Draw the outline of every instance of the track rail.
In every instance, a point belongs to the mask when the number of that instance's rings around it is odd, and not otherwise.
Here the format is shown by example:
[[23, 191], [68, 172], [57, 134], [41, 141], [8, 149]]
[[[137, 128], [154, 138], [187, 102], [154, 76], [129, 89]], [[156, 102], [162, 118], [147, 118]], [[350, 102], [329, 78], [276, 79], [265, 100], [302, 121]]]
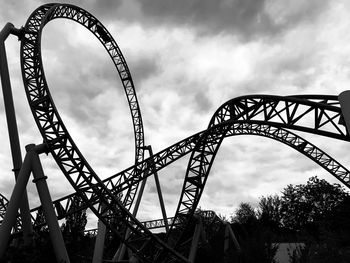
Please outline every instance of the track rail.
[[[67, 4], [46, 4], [35, 10], [28, 19], [24, 29], [24, 35], [21, 42], [21, 56], [22, 74], [28, 101], [35, 120], [47, 147], [63, 173], [75, 190], [77, 198], [87, 207], [144, 262], [164, 262], [187, 261], [185, 256], [155, 236], [129, 212], [139, 183], [150, 174], [190, 152], [191, 156], [187, 169], [185, 180], [174, 222], [181, 221], [184, 229], [189, 218], [195, 211], [217, 152], [225, 137], [242, 134], [252, 134], [268, 137], [284, 143], [301, 152], [318, 163], [349, 187], [349, 172], [329, 156], [310, 143], [285, 129], [302, 131], [342, 140], [349, 141], [349, 136], [344, 126], [339, 103], [336, 96], [299, 96], [289, 97], [258, 95], [241, 97], [231, 100], [220, 107], [213, 116], [207, 130], [184, 140], [178, 145], [168, 148], [160, 154], [144, 160], [143, 146], [144, 142], [142, 120], [130, 72], [118, 46], [107, 30], [96, 18], [86, 11], [76, 6]], [[41, 38], [42, 30], [47, 23], [55, 18], [64, 18], [72, 20], [84, 26], [96, 36], [108, 52], [120, 76], [129, 104], [134, 126], [135, 142], [135, 165], [103, 181], [97, 175], [87, 162], [73, 141], [59, 115], [49, 91], [44, 72], [41, 56]], [[132, 234], [125, 239], [124, 234], [127, 229]], [[174, 239], [181, 243], [180, 235]], [[118, 222], [117, 226], [111, 222]]]
[[[253, 95], [236, 98], [229, 101], [224, 104], [216, 111], [211, 120], [208, 129], [202, 136], [191, 155], [188, 165], [179, 204], [176, 211], [175, 220], [187, 220], [197, 207], [200, 198], [216, 155], [224, 138], [236, 133], [238, 129], [249, 130], [254, 126], [259, 126], [259, 129], [268, 137], [273, 134], [271, 138], [281, 141], [281, 138], [289, 136], [282, 130], [277, 129], [282, 128], [297, 130], [342, 140], [349, 141], [350, 138], [344, 124], [343, 118], [337, 97], [333, 96], [324, 96], [288, 97], [260, 95]], [[317, 158], [318, 154], [314, 147], [308, 148], [308, 142], [304, 140], [299, 141], [295, 138], [288, 138], [287, 141], [294, 142], [301, 152], [305, 149], [311, 153]], [[350, 186], [350, 176], [348, 172], [341, 173], [334, 176], [349, 188]], [[241, 128], [235, 127], [239, 123], [245, 123], [245, 127]], [[327, 158], [329, 160], [321, 160], [320, 163], [334, 163]], [[327, 170], [337, 171], [337, 168], [332, 167]], [[271, 128], [276, 130], [270, 132]], [[185, 221], [182, 225], [186, 225]]]
[[[116, 42], [104, 26], [96, 18], [86, 11], [73, 5], [59, 5], [49, 4], [40, 7], [32, 13], [25, 26], [25, 37], [22, 42], [21, 49], [21, 58], [23, 79], [25, 84], [27, 96], [33, 113], [38, 126], [42, 127], [41, 134], [46, 137], [46, 142], [52, 143], [53, 139], [61, 140], [65, 140], [76, 153], [83, 163], [87, 163], [70, 136], [61, 119], [55, 106], [49, 91], [44, 73], [41, 56], [41, 35], [43, 27], [51, 20], [59, 18], [65, 18], [76, 22], [82, 25], [90, 31], [101, 43], [111, 58], [120, 77], [126, 96], [131, 114], [134, 131], [135, 149], [135, 164], [142, 162], [144, 158], [144, 133], [142, 117], [131, 74], [121, 51]], [[133, 185], [124, 196], [124, 205], [128, 207], [132, 204], [138, 185]], [[68, 160], [65, 165], [70, 165]]]
[[[284, 129], [257, 124], [255, 125], [251, 125], [247, 123], [236, 123], [238, 124], [234, 127], [236, 132], [227, 134], [227, 136], [246, 135], [256, 135], [274, 139], [283, 143], [301, 153], [319, 165], [339, 180], [344, 183], [345, 179], [349, 177], [350, 171], [326, 153], [316, 146], [296, 134]], [[151, 174], [152, 167], [151, 164], [156, 162], [155, 171], [159, 171], [171, 163], [183, 157], [189, 153], [192, 152], [201, 135], [206, 131], [202, 131], [179, 142], [155, 154], [152, 158], [148, 158], [142, 163], [139, 165], [143, 168], [139, 171], [141, 178], [145, 178]], [[73, 207], [74, 201], [78, 196], [77, 192], [54, 201], [53, 204], [55, 208], [58, 219], [62, 219], [72, 213], [77, 212], [88, 207], [85, 203], [80, 203], [81, 207]], [[37, 212], [41, 210], [41, 206], [31, 210], [33, 227], [39, 227], [45, 224], [45, 217], [37, 217]], [[137, 168], [133, 166], [123, 171], [129, 174]], [[107, 186], [107, 183], [114, 178], [108, 178], [103, 181]], [[119, 191], [123, 192], [123, 188], [122, 184]], [[151, 225], [145, 225], [149, 230]], [[128, 186], [127, 182], [124, 187], [129, 187]], [[117, 190], [116, 194], [120, 193]]]
[[[24, 33], [21, 43], [21, 54], [22, 76], [28, 101], [32, 112], [45, 144], [63, 173], [78, 194], [100, 220], [116, 234], [133, 251], [145, 262], [154, 262], [153, 255], [146, 255], [144, 250], [153, 247], [161, 251], [167, 250], [170, 258], [174, 258], [180, 261], [186, 261], [183, 257], [156, 237], [131, 215], [126, 207], [131, 205], [138, 183], [134, 184], [128, 189], [123, 205], [118, 199], [102, 182], [87, 162], [73, 141], [59, 115], [49, 91], [43, 68], [41, 54], [41, 36], [43, 27], [50, 21], [57, 18], [67, 18], [79, 23], [91, 31], [102, 43], [110, 55], [118, 71], [127, 95], [134, 122], [138, 126], [135, 130], [135, 137], [137, 142], [136, 163], [143, 158], [143, 131], [140, 113], [129, 70], [121, 53], [113, 38], [105, 28], [96, 18], [86, 11], [76, 6], [67, 4], [47, 4], [39, 7], [32, 13], [25, 24]], [[116, 226], [111, 223], [112, 216], [119, 218], [120, 225]], [[124, 234], [127, 228], [131, 234], [129, 238], [125, 239]], [[139, 239], [147, 240], [146, 245], [140, 245]], [[102, 202], [94, 206], [98, 199]]]

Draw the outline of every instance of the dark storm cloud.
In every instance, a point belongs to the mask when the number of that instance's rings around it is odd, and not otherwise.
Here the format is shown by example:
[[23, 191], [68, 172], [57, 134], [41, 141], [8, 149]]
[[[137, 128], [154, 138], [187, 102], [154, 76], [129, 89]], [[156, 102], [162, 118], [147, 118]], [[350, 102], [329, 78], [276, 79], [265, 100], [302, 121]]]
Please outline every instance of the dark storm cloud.
[[142, 81], [143, 81], [153, 76], [157, 73], [159, 69], [159, 65], [158, 65], [155, 57], [137, 57], [139, 58], [131, 59], [128, 63], [132, 76], [134, 82], [137, 90], [140, 90]]
[[251, 35], [258, 31], [266, 31], [272, 29], [272, 23], [268, 16], [265, 15], [263, 11], [265, 1], [261, 0], [241, 0], [231, 3], [222, 0], [218, 1], [213, 1], [209, 0], [201, 1], [194, 0], [190, 1], [178, 1], [164, 0], [154, 1], [147, 0], [145, 1], [140, 1], [144, 14], [155, 22], [160, 22], [166, 24], [178, 24], [194, 26], [202, 33], [219, 33], [223, 31], [238, 31], [247, 36]]
[[141, 9], [147, 20], [155, 24], [173, 24], [194, 27], [203, 34], [234, 33], [243, 39], [248, 40], [255, 36], [275, 35], [283, 30], [306, 20], [310, 21], [322, 11], [326, 5], [326, 1], [319, 1], [313, 0], [301, 5], [300, 9], [293, 13], [283, 16], [283, 22], [277, 22], [275, 18], [267, 10], [268, 0], [220, 0], [216, 1], [208, 0], [175, 1], [167, 0], [143, 0], [139, 2]]
[[[113, 19], [117, 18], [116, 15], [122, 3], [122, 0], [68, 0], [63, 2], [63, 3], [67, 3], [75, 5], [83, 8], [87, 11], [94, 15], [98, 19], [103, 18], [104, 21]], [[47, 1], [41, 1], [41, 5], [47, 3]], [[61, 2], [56, 2], [59, 3]]]

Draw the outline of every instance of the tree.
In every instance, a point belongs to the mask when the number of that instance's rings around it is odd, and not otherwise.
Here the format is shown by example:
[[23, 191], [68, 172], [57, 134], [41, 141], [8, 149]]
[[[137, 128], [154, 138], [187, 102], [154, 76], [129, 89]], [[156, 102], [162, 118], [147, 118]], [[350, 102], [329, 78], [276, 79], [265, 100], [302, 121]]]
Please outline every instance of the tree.
[[72, 203], [68, 211], [68, 213], [72, 212], [66, 218], [66, 222], [62, 225], [63, 230], [63, 234], [67, 237], [69, 237], [70, 241], [77, 241], [77, 239], [81, 238], [84, 234], [85, 227], [87, 223], [86, 209], [76, 212], [75, 212], [78, 208], [82, 206], [82, 201], [80, 197], [76, 196], [72, 201]]
[[256, 221], [257, 219], [257, 215], [253, 207], [248, 203], [241, 202], [243, 203], [240, 203], [239, 207], [235, 212], [234, 216], [231, 216], [231, 220], [232, 222], [236, 222], [242, 224], [244, 224]]
[[316, 176], [309, 178], [307, 184], [289, 185], [282, 191], [282, 200], [281, 213], [283, 225], [287, 227], [298, 231], [304, 229], [316, 222], [324, 219], [336, 207], [343, 202], [345, 198], [350, 195], [338, 184], [333, 184], [333, 185], [322, 179], [318, 179]]
[[282, 218], [281, 214], [282, 204], [282, 200], [279, 196], [275, 195], [273, 196], [261, 197], [258, 206], [257, 215], [259, 220], [264, 224], [269, 225], [273, 227], [279, 227], [281, 224]]
[[87, 255], [91, 254], [90, 242], [89, 238], [84, 236], [84, 232], [87, 222], [86, 209], [80, 210], [79, 209], [82, 205], [82, 199], [77, 195], [72, 201], [71, 205], [68, 211], [69, 215], [66, 218], [66, 222], [62, 226], [62, 232], [65, 240], [67, 251], [69, 255], [71, 262], [81, 262], [80, 255]]

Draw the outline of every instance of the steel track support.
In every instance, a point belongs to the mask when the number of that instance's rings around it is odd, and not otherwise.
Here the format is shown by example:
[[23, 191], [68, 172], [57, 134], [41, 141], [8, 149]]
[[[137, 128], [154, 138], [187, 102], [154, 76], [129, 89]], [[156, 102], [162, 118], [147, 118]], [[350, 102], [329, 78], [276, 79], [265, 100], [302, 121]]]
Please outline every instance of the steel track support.
[[57, 262], [64, 263], [70, 263], [64, 243], [63, 237], [59, 227], [56, 215], [53, 208], [52, 201], [46, 182], [46, 177], [44, 174], [39, 157], [38, 153], [42, 153], [46, 149], [44, 144], [36, 146], [34, 144], [26, 145], [27, 152], [23, 163], [19, 172], [17, 180], [9, 202], [3, 222], [0, 228], [0, 259], [4, 256], [6, 250], [12, 227], [15, 225], [16, 221], [17, 212], [20, 206], [21, 201], [29, 179], [31, 171], [33, 172], [34, 182], [36, 185], [45, 216], [45, 218], [49, 228], [49, 233], [56, 256]]
[[[103, 255], [104, 245], [106, 233], [106, 227], [105, 225], [102, 221], [98, 220], [98, 226], [96, 238], [95, 243], [93, 258], [93, 263], [101, 263], [103, 259]], [[106, 209], [105, 208], [103, 203], [102, 205], [104, 206], [100, 209], [102, 210]]]
[[226, 252], [229, 248], [229, 241], [232, 240], [235, 247], [237, 251], [240, 251], [241, 249], [236, 237], [229, 223], [227, 222], [225, 222], [225, 227], [224, 244], [224, 252]]
[[[152, 163], [152, 170], [154, 175], [157, 191], [160, 204], [163, 218], [165, 225], [166, 232], [170, 231], [169, 230], [169, 227], [165, 208], [160, 184], [158, 175], [154, 168], [154, 163]], [[133, 212], [133, 216], [136, 217], [139, 207], [143, 194], [145, 186], [147, 181], [147, 177], [142, 181], [141, 186], [137, 198]], [[112, 262], [119, 262], [119, 261], [123, 260], [126, 248], [125, 244], [121, 244], [114, 256], [112, 260], [114, 261]], [[153, 156], [153, 151], [151, 145], [143, 147], [148, 150], [149, 154], [149, 157], [152, 158]], [[128, 238], [131, 232], [127, 230], [125, 237]]]
[[[1, 31], [0, 34], [0, 73], [3, 96], [4, 103], [10, 143], [12, 158], [13, 166], [13, 170], [16, 181], [18, 177], [22, 162], [21, 150], [20, 145], [16, 117], [14, 106], [12, 91], [9, 73], [5, 45], [5, 41], [10, 34], [14, 34], [20, 38], [23, 30], [16, 29], [11, 23], [7, 23]], [[22, 201], [20, 204], [20, 210], [22, 223], [24, 244], [27, 245], [31, 244], [32, 240], [32, 236], [33, 230], [31, 223], [29, 204], [26, 190], [23, 191]]]
[[[156, 170], [154, 168], [154, 163], [152, 163], [152, 166], [154, 170], [153, 172], [157, 190], [159, 200], [163, 218], [165, 225], [166, 233], [168, 233], [169, 232], [169, 228], [166, 211], [165, 208], [163, 197], [159, 180], [158, 174]], [[148, 146], [149, 155], [152, 159], [153, 161], [153, 151], [151, 145]]]
[[45, 176], [43, 170], [38, 153], [36, 151], [34, 143], [26, 146], [27, 152], [32, 151], [32, 163], [33, 181], [36, 185], [39, 196], [43, 209], [46, 221], [48, 225], [50, 238], [53, 246], [57, 262], [68, 263], [70, 262], [67, 251], [65, 246], [64, 241], [52, 203], [52, 201], [48, 187], [46, 182], [47, 176]]
[[106, 233], [106, 227], [99, 219], [98, 224], [98, 230], [97, 232], [95, 244], [93, 258], [93, 263], [101, 263], [103, 259], [103, 255], [104, 245]]
[[197, 220], [198, 220], [196, 225], [192, 241], [191, 246], [189, 257], [188, 259], [190, 263], [194, 263], [195, 261], [197, 250], [199, 242], [200, 237], [203, 231], [203, 226], [202, 221], [200, 217], [198, 217]]
[[[147, 181], [147, 176], [141, 183], [141, 185], [133, 211], [132, 215], [135, 217], [136, 217], [143, 194], [145, 186]], [[126, 252], [126, 247], [124, 243], [122, 243], [119, 247], [117, 251], [113, 257], [112, 262], [116, 262], [120, 261], [124, 258], [125, 250]], [[126, 231], [125, 237], [126, 239], [129, 238], [130, 234], [130, 230], [128, 228]]]
[[0, 227], [0, 260], [4, 256], [8, 243], [11, 232], [11, 230], [15, 224], [16, 220], [17, 212], [23, 199], [23, 194], [26, 188], [29, 178], [31, 171], [31, 165], [33, 153], [27, 153], [25, 157], [22, 165], [18, 175], [16, 183], [11, 195], [3, 221]]

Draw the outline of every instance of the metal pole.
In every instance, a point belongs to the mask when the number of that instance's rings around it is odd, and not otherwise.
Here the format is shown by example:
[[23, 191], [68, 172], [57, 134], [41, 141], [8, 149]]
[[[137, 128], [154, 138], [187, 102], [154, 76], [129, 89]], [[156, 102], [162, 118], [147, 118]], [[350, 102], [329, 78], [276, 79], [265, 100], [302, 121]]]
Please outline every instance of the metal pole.
[[232, 229], [230, 224], [228, 222], [224, 223], [226, 224], [225, 235], [225, 241], [226, 239], [226, 230], [228, 233], [227, 232], [229, 238], [230, 237], [234, 244], [235, 248], [239, 251], [241, 250], [240, 246], [236, 237]]
[[[102, 221], [98, 220], [98, 229], [96, 237], [94, 250], [93, 259], [92, 263], [101, 263], [103, 258], [103, 254], [105, 238], [106, 234], [106, 227], [104, 223]], [[104, 210], [104, 206], [106, 205], [102, 204], [101, 210]]]
[[[20, 169], [21, 169], [22, 161], [21, 151], [18, 133], [15, 111], [14, 106], [11, 86], [6, 53], [5, 45], [5, 41], [10, 33], [20, 36], [21, 31], [15, 28], [12, 23], [7, 23], [0, 33], [0, 74], [6, 115], [9, 137], [11, 149], [13, 165], [13, 171], [17, 180]], [[29, 205], [28, 200], [27, 193], [25, 190], [23, 193], [23, 198], [20, 206], [22, 225], [24, 236], [23, 236], [25, 244], [29, 245], [31, 242], [33, 229], [32, 229]]]
[[[166, 232], [170, 231], [169, 230], [169, 227], [165, 208], [161, 190], [159, 179], [158, 175], [154, 168], [154, 163], [152, 163], [152, 170], [155, 171], [154, 174], [155, 181], [160, 204], [163, 218], [165, 224]], [[147, 181], [147, 177], [142, 181], [140, 189], [135, 205], [133, 212], [133, 213], [134, 218], [137, 214], [139, 207], [143, 194], [145, 186]], [[114, 262], [119, 261], [123, 259], [125, 253], [126, 247], [123, 243], [114, 256], [113, 259]], [[153, 157], [153, 151], [151, 145], [145, 147], [149, 152], [149, 157]], [[128, 230], [127, 229], [126, 236], [127, 237], [130, 235], [130, 231]]]
[[106, 226], [100, 221], [98, 221], [98, 231], [96, 237], [94, 252], [93, 257], [93, 263], [101, 263], [103, 258], [104, 243], [105, 239], [106, 231]]
[[[139, 207], [142, 197], [147, 180], [147, 176], [142, 182], [141, 185], [139, 192], [132, 215], [135, 217], [136, 217]], [[125, 243], [121, 244], [119, 248], [115, 254], [112, 260], [112, 262], [116, 262], [122, 260], [124, 256], [126, 248]], [[130, 234], [130, 230], [128, 228], [125, 235], [126, 238], [128, 238]]]
[[32, 153], [27, 153], [25, 157], [24, 161], [22, 165], [14, 188], [9, 202], [6, 211], [3, 221], [0, 227], [0, 259], [4, 256], [6, 250], [12, 227], [15, 225], [18, 210], [23, 199], [23, 193], [25, 190], [27, 185], [31, 170], [31, 163], [33, 155]]
[[[156, 185], [158, 196], [162, 213], [163, 218], [165, 225], [166, 233], [168, 233], [169, 229], [168, 221], [163, 198], [160, 184], [158, 174], [154, 168], [154, 164], [152, 161], [152, 167], [154, 170], [154, 177]], [[149, 145], [148, 148], [150, 157], [153, 157], [153, 151], [151, 145]]]
[[[43, 170], [38, 153], [36, 152], [36, 148], [34, 144], [31, 144], [26, 146], [27, 151], [31, 151], [33, 155], [32, 160], [32, 170], [34, 179], [33, 181], [36, 185], [40, 200], [42, 205], [45, 218], [49, 228], [50, 239], [51, 239], [55, 254], [57, 262], [68, 263], [70, 262], [63, 238], [54, 209], [52, 204], [52, 200], [50, 194], [46, 181], [47, 178], [44, 174]], [[40, 147], [41, 145], [37, 146]]]
[[189, 256], [189, 261], [190, 263], [194, 263], [195, 261], [198, 245], [200, 236], [202, 231], [203, 231], [202, 222], [200, 217], [198, 217], [198, 220], [195, 228], [194, 235], [192, 240], [190, 253]]

